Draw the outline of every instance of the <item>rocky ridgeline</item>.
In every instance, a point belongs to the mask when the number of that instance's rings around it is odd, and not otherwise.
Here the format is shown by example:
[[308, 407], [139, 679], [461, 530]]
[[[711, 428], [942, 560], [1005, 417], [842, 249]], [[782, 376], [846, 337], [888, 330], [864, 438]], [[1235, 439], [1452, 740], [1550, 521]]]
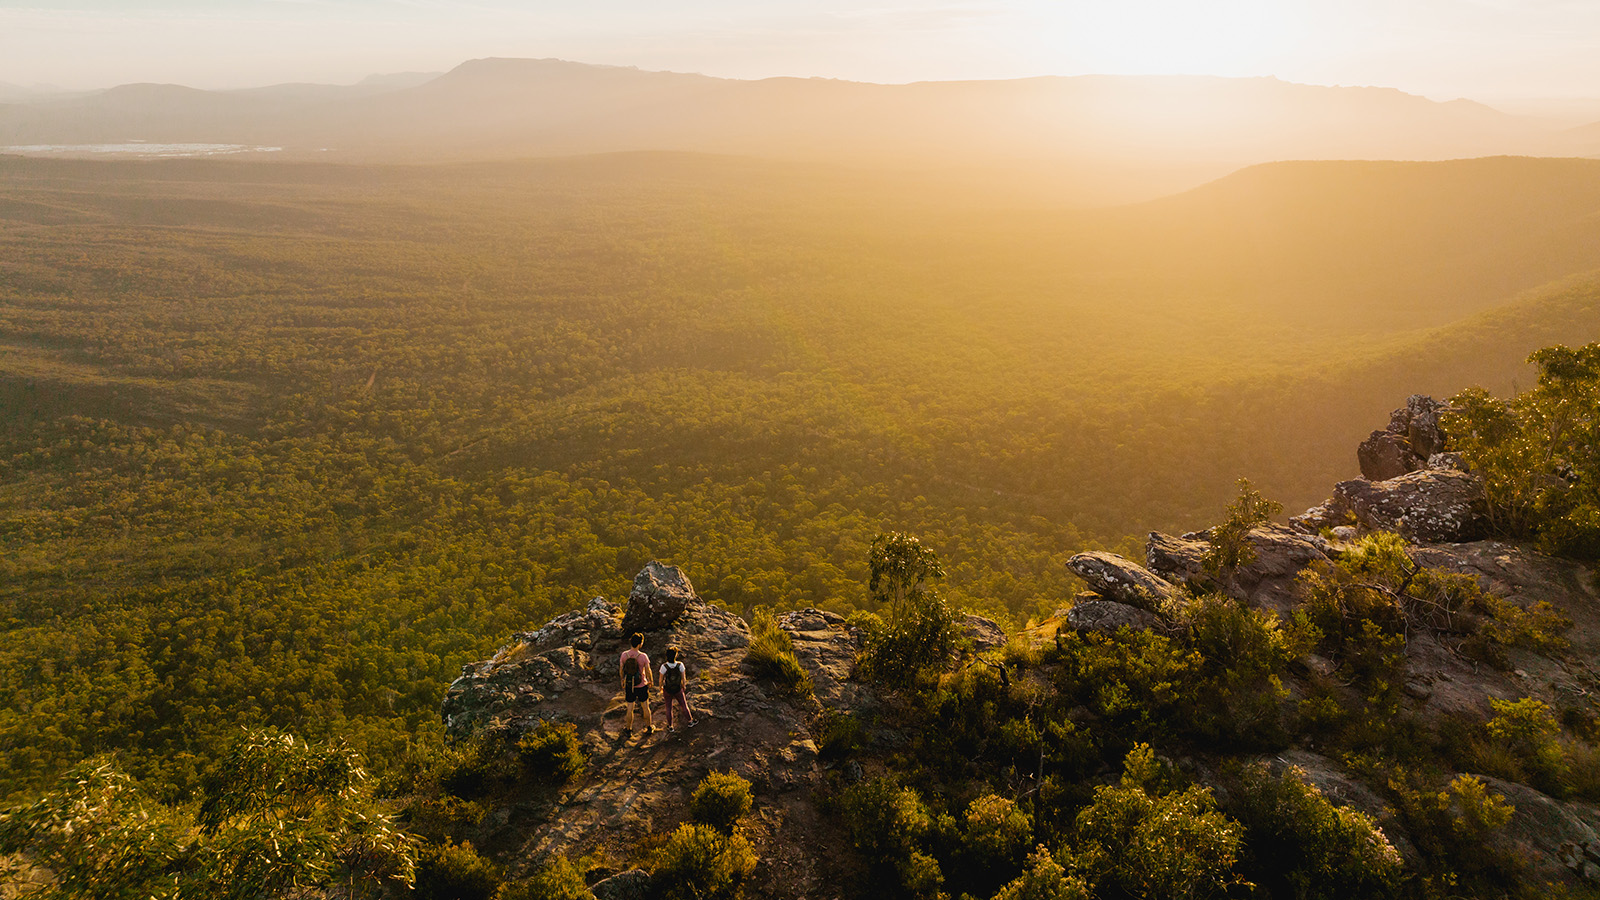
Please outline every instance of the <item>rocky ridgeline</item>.
[[[1411, 711], [1426, 720], [1462, 713], [1489, 716], [1491, 698], [1510, 701], [1533, 696], [1557, 709], [1600, 689], [1600, 675], [1589, 664], [1600, 652], [1600, 594], [1585, 567], [1511, 543], [1483, 539], [1483, 485], [1449, 449], [1438, 421], [1444, 405], [1419, 394], [1393, 413], [1387, 430], [1373, 432], [1357, 451], [1364, 478], [1337, 483], [1332, 498], [1281, 525], [1265, 525], [1247, 534], [1256, 557], [1222, 584], [1203, 579], [1202, 559], [1211, 546], [1209, 532], [1148, 535], [1144, 565], [1110, 553], [1088, 552], [1073, 556], [1068, 565], [1090, 589], [1038, 631], [1047, 633], [1052, 625], [1087, 631], [1113, 631], [1124, 626], [1160, 630], [1169, 623], [1169, 602], [1186, 582], [1203, 582], [1251, 606], [1287, 615], [1297, 602], [1294, 581], [1312, 564], [1337, 558], [1349, 542], [1374, 531], [1395, 531], [1412, 543], [1411, 558], [1429, 568], [1473, 576], [1485, 590], [1525, 608], [1545, 601], [1571, 619], [1571, 652], [1559, 658], [1513, 649], [1508, 671], [1498, 671], [1460, 656], [1448, 635], [1417, 629], [1407, 640], [1408, 681], [1404, 691]], [[1517, 808], [1505, 834], [1543, 879], [1600, 883], [1600, 810], [1584, 803], [1559, 801], [1526, 786], [1479, 775]], [[1335, 803], [1348, 803], [1376, 817], [1403, 850], [1408, 844], [1391, 813], [1373, 792], [1348, 777], [1337, 762], [1298, 748], [1279, 760], [1302, 767]], [[1333, 662], [1312, 655], [1298, 662], [1303, 674], [1333, 672]]]
[[[450, 734], [459, 738], [484, 729], [528, 730], [547, 720], [574, 723], [590, 755], [586, 770], [548, 809], [497, 809], [482, 843], [514, 849], [508, 856], [531, 865], [552, 851], [576, 856], [603, 847], [624, 858], [632, 845], [683, 822], [688, 794], [710, 770], [730, 770], [752, 781], [758, 801], [745, 831], [762, 858], [752, 888], [759, 896], [834, 896], [848, 892], [847, 840], [817, 806], [824, 775], [814, 734], [825, 708], [871, 715], [889, 700], [851, 676], [863, 636], [834, 614], [808, 608], [778, 618], [815, 688], [815, 697], [788, 697], [752, 677], [743, 665], [751, 633], [741, 617], [702, 602], [681, 570], [652, 561], [637, 577], [624, 610], [601, 598], [534, 631], [518, 633], [490, 659], [469, 665], [449, 689], [441, 710]], [[1449, 636], [1420, 629], [1408, 636], [1405, 702], [1424, 720], [1459, 713], [1489, 716], [1489, 700], [1534, 697], [1553, 705], [1600, 690], [1600, 679], [1588, 663], [1600, 654], [1600, 598], [1588, 570], [1519, 545], [1481, 539], [1482, 485], [1447, 447], [1438, 402], [1416, 395], [1359, 448], [1363, 478], [1338, 483], [1331, 499], [1282, 525], [1259, 526], [1247, 535], [1255, 557], [1219, 585], [1203, 578], [1202, 559], [1211, 546], [1209, 532], [1149, 535], [1143, 564], [1109, 553], [1081, 552], [1068, 565], [1090, 589], [1029, 634], [1044, 641], [1058, 628], [1100, 631], [1173, 628], [1171, 602], [1187, 582], [1209, 583], [1250, 606], [1286, 615], [1295, 608], [1295, 581], [1308, 566], [1335, 559], [1360, 535], [1385, 529], [1407, 537], [1413, 559], [1431, 568], [1474, 576], [1484, 589], [1521, 606], [1546, 601], [1572, 620], [1571, 652], [1558, 658], [1512, 648], [1505, 672], [1474, 664], [1457, 653]], [[1600, 810], [1485, 776], [1484, 780], [1517, 807], [1504, 836], [1543, 879], [1600, 882]], [[638, 630], [653, 661], [666, 646], [678, 645], [690, 667], [690, 699], [703, 724], [680, 735], [657, 734], [622, 738], [618, 665], [625, 634]], [[1331, 800], [1374, 815], [1402, 853], [1414, 854], [1407, 835], [1377, 794], [1311, 747], [1294, 747], [1269, 762], [1299, 766]], [[1334, 672], [1333, 662], [1312, 655], [1299, 660], [1286, 687], [1304, 697], [1307, 680]], [[966, 631], [977, 648], [994, 648], [1006, 638], [992, 623], [969, 616]], [[888, 752], [906, 739], [881, 726], [870, 735], [871, 747]]]

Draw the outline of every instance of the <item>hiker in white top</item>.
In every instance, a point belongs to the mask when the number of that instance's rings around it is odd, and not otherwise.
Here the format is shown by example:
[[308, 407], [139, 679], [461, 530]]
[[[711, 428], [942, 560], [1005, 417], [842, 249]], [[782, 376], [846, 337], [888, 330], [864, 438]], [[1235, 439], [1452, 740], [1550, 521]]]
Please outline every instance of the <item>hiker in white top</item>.
[[660, 668], [661, 681], [666, 709], [667, 722], [669, 730], [678, 730], [673, 728], [674, 714], [674, 706], [681, 710], [684, 727], [691, 727], [697, 723], [687, 703], [686, 696], [686, 665], [678, 659], [678, 651], [676, 647], [669, 647], [664, 652], [665, 663]]
[[627, 708], [627, 724], [623, 735], [632, 735], [635, 707], [641, 710], [647, 733], [654, 731], [649, 700], [650, 674], [650, 659], [641, 649], [643, 641], [643, 635], [635, 632], [630, 638], [630, 648], [622, 653], [620, 660], [620, 673], [624, 694], [624, 702]]

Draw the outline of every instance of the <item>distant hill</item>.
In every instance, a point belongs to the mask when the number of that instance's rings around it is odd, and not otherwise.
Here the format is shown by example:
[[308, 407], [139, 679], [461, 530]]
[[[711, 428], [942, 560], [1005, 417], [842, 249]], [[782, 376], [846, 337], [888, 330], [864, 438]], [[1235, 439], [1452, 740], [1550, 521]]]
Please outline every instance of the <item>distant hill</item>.
[[1582, 148], [1581, 136], [1467, 101], [1441, 103], [1385, 88], [1309, 86], [1265, 78], [1085, 76], [889, 85], [794, 77], [746, 81], [548, 60], [482, 58], [437, 77], [389, 76], [375, 88], [295, 85], [220, 93], [129, 85], [85, 99], [0, 110], [0, 145], [148, 141], [263, 142], [295, 151], [369, 160], [488, 159], [642, 150], [704, 152], [942, 171], [955, 178], [1003, 179], [1025, 194], [1105, 201], [1152, 196], [1204, 182], [1241, 166], [1278, 159], [1443, 159], [1497, 154], [1572, 155]]

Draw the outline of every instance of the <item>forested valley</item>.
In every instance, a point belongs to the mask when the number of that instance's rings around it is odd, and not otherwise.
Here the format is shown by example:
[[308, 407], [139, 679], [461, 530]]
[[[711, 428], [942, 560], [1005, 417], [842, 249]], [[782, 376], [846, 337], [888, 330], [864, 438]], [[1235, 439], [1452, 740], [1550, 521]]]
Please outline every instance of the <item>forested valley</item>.
[[1077, 589], [1064, 561], [1087, 547], [1137, 552], [1150, 528], [1179, 532], [1216, 522], [1242, 475], [1297, 512], [1355, 469], [1351, 447], [1409, 393], [1528, 386], [1527, 354], [1548, 343], [1593, 341], [1600, 318], [1600, 161], [1498, 159], [1442, 163], [1312, 163], [1259, 166], [1177, 198], [1112, 210], [993, 208], [927, 183], [877, 184], [852, 171], [682, 155], [628, 154], [571, 160], [416, 168], [189, 162], [125, 163], [0, 159], [0, 796], [26, 797], [76, 760], [111, 751], [167, 801], [190, 799], [209, 760], [244, 725], [276, 725], [313, 740], [341, 736], [379, 769], [442, 737], [437, 710], [443, 684], [519, 630], [599, 596], [617, 599], [651, 558], [683, 566], [704, 598], [732, 609], [869, 609], [867, 546], [880, 531], [914, 532], [945, 561], [947, 600], [1014, 626], [1051, 612]]

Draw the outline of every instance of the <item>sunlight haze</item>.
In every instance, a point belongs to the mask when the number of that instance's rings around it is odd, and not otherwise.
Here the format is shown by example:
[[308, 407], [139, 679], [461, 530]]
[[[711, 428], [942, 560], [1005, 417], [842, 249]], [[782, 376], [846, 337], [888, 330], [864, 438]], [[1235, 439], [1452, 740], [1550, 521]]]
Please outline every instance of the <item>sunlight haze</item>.
[[286, 82], [352, 83], [375, 72], [444, 71], [467, 59], [493, 56], [557, 58], [740, 78], [792, 75], [889, 82], [1090, 74], [1155, 74], [1270, 75], [1302, 83], [1383, 85], [1439, 99], [1467, 97], [1483, 100], [1600, 97], [1600, 4], [1539, 0], [1384, 2], [1226, 0], [1203, 4], [1158, 0], [1101, 3], [994, 0], [949, 3], [745, 2], [702, 0], [666, 4], [624, 0], [588, 4], [374, 0], [130, 0], [8, 0], [0, 5], [0, 83], [86, 90], [133, 82], [177, 83], [200, 88], [239, 88]]

